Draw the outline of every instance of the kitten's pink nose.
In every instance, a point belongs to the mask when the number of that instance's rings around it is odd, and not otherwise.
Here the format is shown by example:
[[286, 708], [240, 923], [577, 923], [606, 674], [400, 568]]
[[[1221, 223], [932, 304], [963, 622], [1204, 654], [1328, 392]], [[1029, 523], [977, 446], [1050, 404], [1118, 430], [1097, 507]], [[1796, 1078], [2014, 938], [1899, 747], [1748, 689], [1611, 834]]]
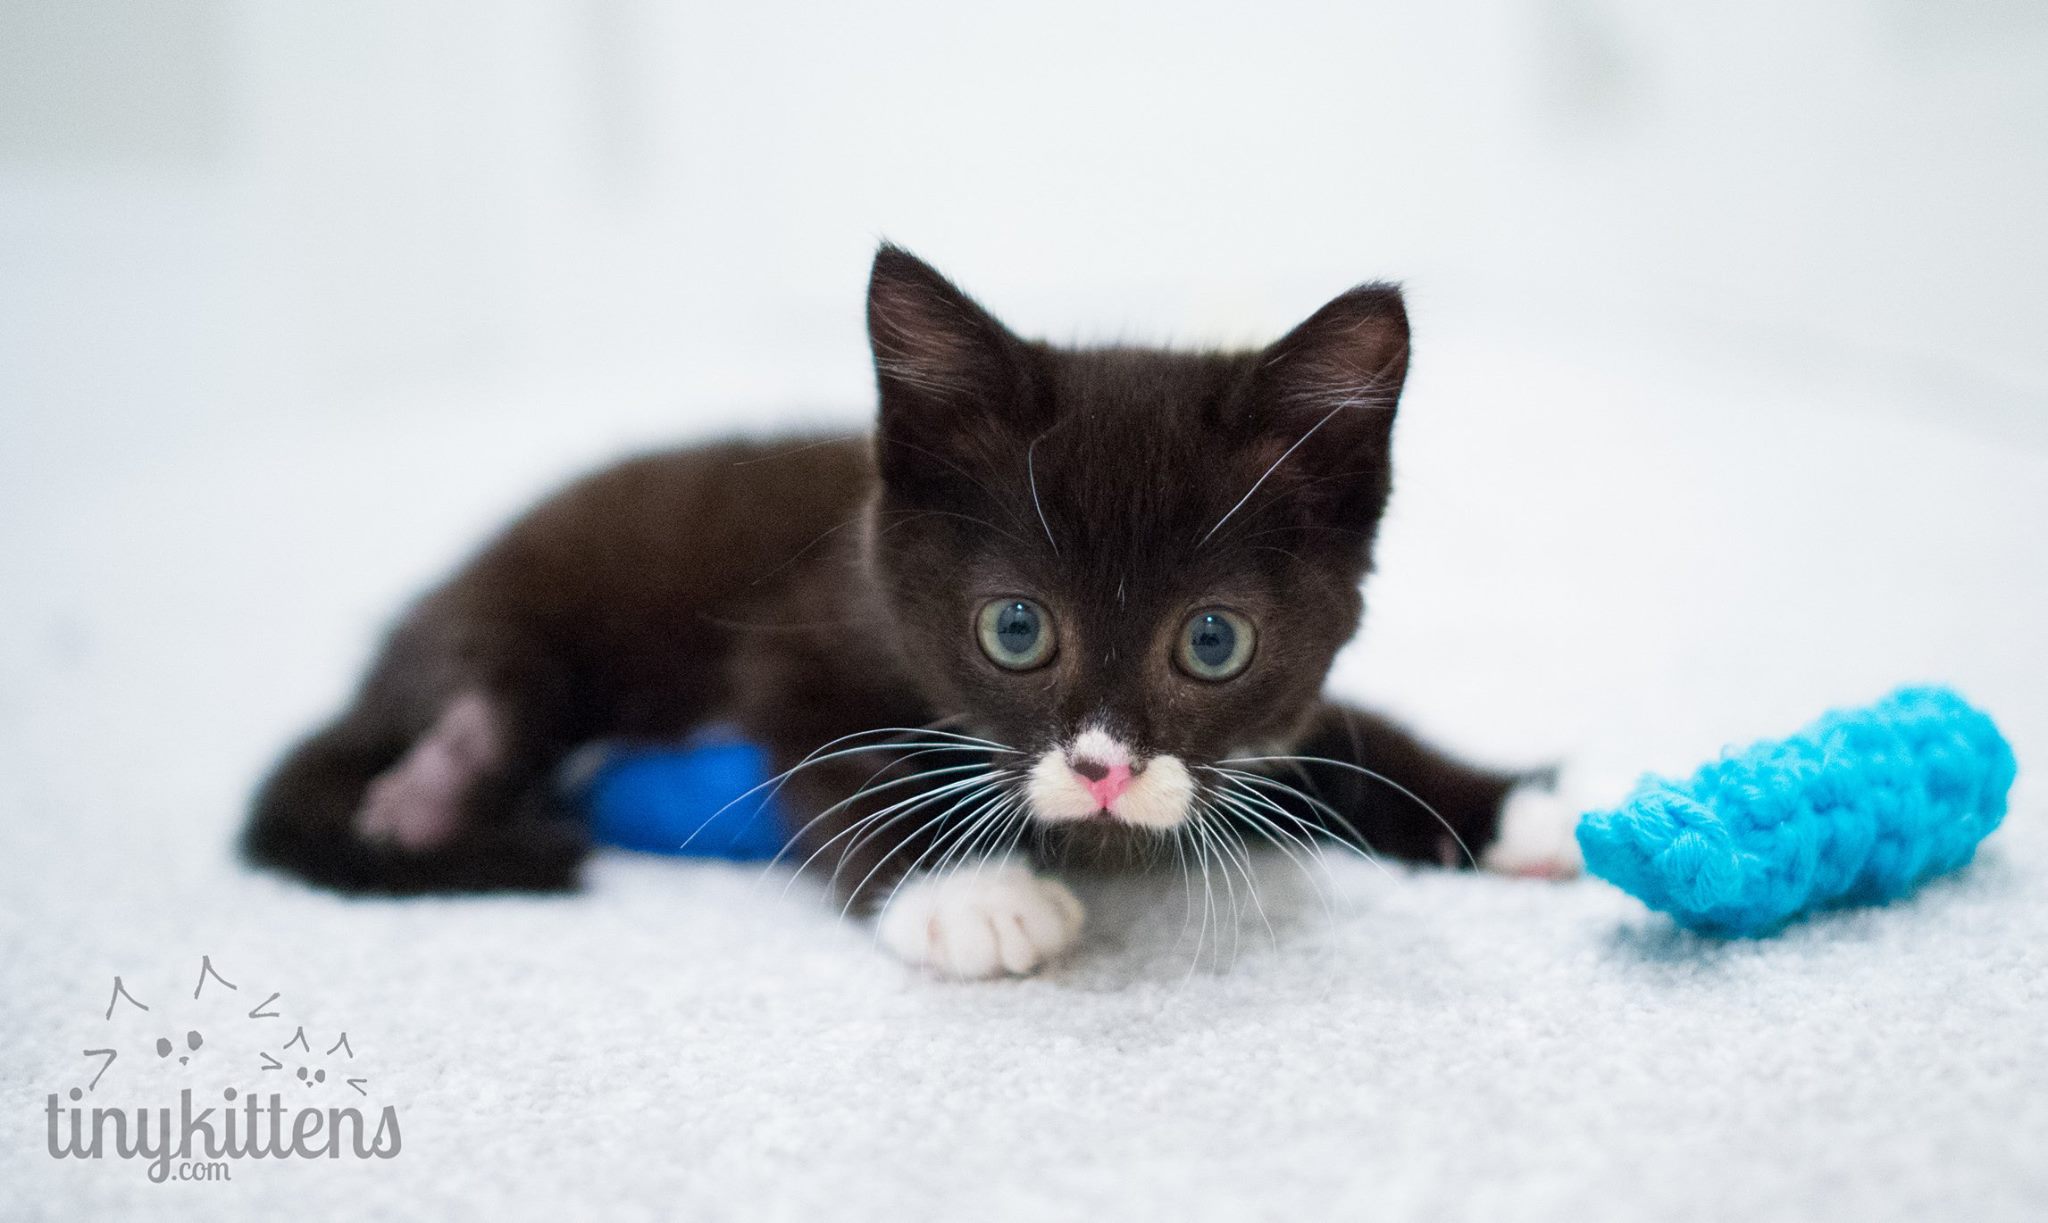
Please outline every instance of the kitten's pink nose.
[[1069, 767], [1082, 781], [1091, 796], [1101, 808], [1106, 809], [1129, 787], [1133, 774], [1128, 764], [1105, 764], [1085, 758], [1069, 760]]

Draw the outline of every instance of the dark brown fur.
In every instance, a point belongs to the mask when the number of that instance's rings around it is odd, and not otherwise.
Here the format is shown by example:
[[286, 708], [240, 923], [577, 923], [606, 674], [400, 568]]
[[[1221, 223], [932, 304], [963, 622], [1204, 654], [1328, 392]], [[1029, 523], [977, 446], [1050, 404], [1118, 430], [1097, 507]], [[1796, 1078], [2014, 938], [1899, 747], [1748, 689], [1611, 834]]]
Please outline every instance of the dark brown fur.
[[[1407, 322], [1397, 290], [1372, 284], [1343, 295], [1272, 347], [1255, 353], [1189, 354], [1142, 349], [1065, 350], [1019, 339], [920, 261], [884, 246], [870, 286], [870, 321], [882, 398], [877, 439], [798, 439], [704, 447], [634, 459], [570, 485], [519, 520], [402, 618], [348, 710], [293, 750], [260, 789], [244, 844], [251, 858], [339, 889], [385, 892], [568, 888], [585, 851], [579, 823], [559, 799], [555, 776], [571, 751], [592, 740], [671, 740], [712, 722], [734, 722], [787, 770], [843, 735], [941, 724], [1035, 753], [1097, 717], [1148, 753], [1174, 753], [1195, 767], [1254, 743], [1332, 759], [1293, 778], [1330, 807], [1286, 800], [1301, 826], [1403, 857], [1460, 863], [1490, 840], [1510, 776], [1471, 769], [1439, 755], [1381, 718], [1319, 699], [1330, 660], [1357, 628], [1376, 527], [1389, 490], [1389, 435], [1407, 358]], [[430, 849], [404, 849], [363, 839], [353, 825], [365, 793], [463, 692], [482, 693], [505, 723], [504, 758], [468, 791], [455, 837]], [[803, 856], [910, 789], [862, 798], [885, 758], [862, 754], [796, 770], [781, 797], [799, 819], [842, 806], [797, 838]], [[1194, 608], [1231, 605], [1259, 624], [1258, 655], [1243, 676], [1220, 684], [1193, 679], [1170, 664], [1171, 636]], [[1023, 593], [1043, 603], [1061, 627], [1059, 654], [1036, 672], [1005, 672], [980, 654], [972, 618], [985, 599]], [[843, 836], [819, 860], [861, 902], [950, 830], [916, 818], [872, 837]], [[1031, 834], [1041, 856], [1118, 861], [1157, 849], [1158, 834], [1093, 823]], [[1343, 767], [1348, 762], [1388, 775], [1400, 790]]]

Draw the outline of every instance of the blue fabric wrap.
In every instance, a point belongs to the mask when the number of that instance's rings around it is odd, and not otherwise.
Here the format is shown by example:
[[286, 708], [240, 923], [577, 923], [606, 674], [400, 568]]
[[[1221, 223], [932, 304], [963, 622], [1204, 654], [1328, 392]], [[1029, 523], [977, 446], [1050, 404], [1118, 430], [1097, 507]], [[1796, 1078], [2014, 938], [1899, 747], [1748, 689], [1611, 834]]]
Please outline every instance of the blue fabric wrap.
[[1576, 832], [1588, 870], [1694, 930], [1721, 936], [1758, 936], [1817, 909], [1890, 901], [1970, 861], [1979, 842], [2002, 822], [2016, 769], [2013, 752], [1991, 719], [1946, 687], [1908, 687], [1868, 707], [1828, 713], [1796, 735], [1728, 752], [1682, 781], [1646, 776], [1619, 808], [1584, 814]]
[[601, 843], [648, 852], [749, 861], [772, 859], [785, 845], [785, 831], [774, 810], [765, 750], [750, 742], [722, 739], [673, 748], [620, 750], [609, 756], [585, 785], [582, 796], [593, 838]]

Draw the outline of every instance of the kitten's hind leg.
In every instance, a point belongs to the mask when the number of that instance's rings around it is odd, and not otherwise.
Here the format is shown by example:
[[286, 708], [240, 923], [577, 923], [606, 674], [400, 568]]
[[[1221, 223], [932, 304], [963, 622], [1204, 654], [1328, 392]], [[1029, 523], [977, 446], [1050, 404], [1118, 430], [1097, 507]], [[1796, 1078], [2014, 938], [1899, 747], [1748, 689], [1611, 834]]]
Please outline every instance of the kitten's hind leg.
[[371, 842], [386, 842], [405, 850], [426, 851], [443, 847], [461, 832], [466, 797], [486, 774], [504, 765], [506, 746], [501, 716], [482, 693], [472, 690], [461, 693], [445, 707], [431, 729], [399, 759], [369, 782], [353, 821], [355, 834]]
[[551, 754], [523, 751], [501, 704], [471, 689], [449, 700], [425, 732], [409, 739], [395, 718], [362, 705], [295, 748], [259, 790], [242, 848], [252, 862], [288, 869], [311, 882], [341, 890], [401, 894], [446, 891], [561, 890], [574, 886], [586, 848], [581, 828], [554, 808]]
[[1547, 770], [1542, 777], [1518, 783], [1503, 802], [1497, 832], [1493, 840], [1480, 852], [1480, 865], [1497, 873], [1529, 878], [1570, 879], [1583, 871], [1583, 860], [1576, 841], [1576, 829], [1580, 816], [1594, 805], [1586, 800], [1585, 787], [1569, 770]]

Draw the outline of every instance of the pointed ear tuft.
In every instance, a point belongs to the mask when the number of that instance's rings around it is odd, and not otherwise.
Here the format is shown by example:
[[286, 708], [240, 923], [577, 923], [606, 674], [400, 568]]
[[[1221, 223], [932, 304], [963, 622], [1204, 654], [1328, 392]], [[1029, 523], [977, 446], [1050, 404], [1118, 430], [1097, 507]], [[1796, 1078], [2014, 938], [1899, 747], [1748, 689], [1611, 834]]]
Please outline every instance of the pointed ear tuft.
[[1002, 324], [940, 273], [901, 247], [885, 243], [878, 250], [872, 266], [868, 297], [868, 324], [872, 351], [885, 404], [892, 390], [927, 399], [971, 398], [993, 388], [1010, 366], [1016, 341]]
[[1269, 399], [1288, 402], [1307, 410], [1321, 405], [1326, 411], [1341, 404], [1381, 406], [1391, 413], [1406, 378], [1409, 349], [1409, 326], [1400, 288], [1389, 282], [1362, 284], [1337, 297], [1266, 350], [1260, 357], [1260, 382]]
[[1251, 430], [1265, 439], [1252, 453], [1273, 455], [1274, 479], [1304, 486], [1288, 503], [1296, 513], [1330, 524], [1340, 523], [1368, 540], [1384, 508], [1390, 484], [1391, 426], [1408, 367], [1409, 327], [1400, 289], [1388, 283], [1368, 283], [1343, 293], [1257, 356], [1248, 405]]
[[935, 494], [951, 472], [978, 467], [1001, 439], [1027, 423], [1018, 408], [1027, 402], [1025, 347], [1007, 328], [944, 276], [904, 249], [884, 242], [874, 258], [868, 293], [868, 326], [879, 391], [878, 456], [884, 480], [905, 493], [922, 487]]

